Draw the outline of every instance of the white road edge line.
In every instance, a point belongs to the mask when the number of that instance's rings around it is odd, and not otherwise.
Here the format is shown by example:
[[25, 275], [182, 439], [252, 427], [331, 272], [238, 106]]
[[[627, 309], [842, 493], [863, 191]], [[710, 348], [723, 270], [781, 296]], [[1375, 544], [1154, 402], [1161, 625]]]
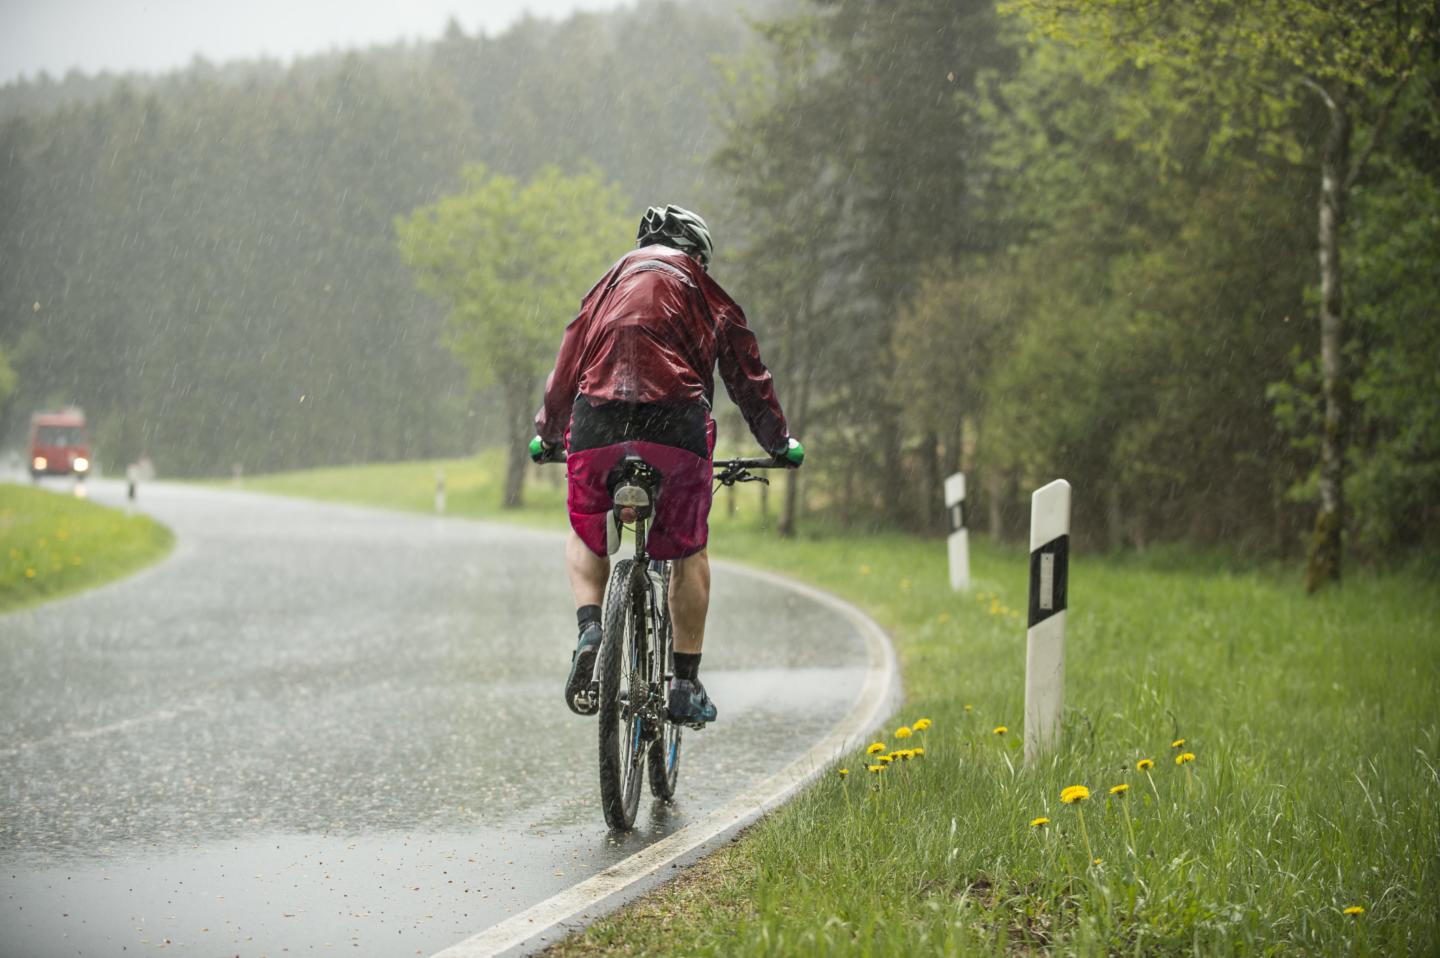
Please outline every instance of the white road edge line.
[[714, 563], [730, 572], [769, 581], [840, 613], [854, 625], [866, 642], [867, 673], [855, 704], [821, 741], [779, 772], [744, 791], [716, 811], [560, 893], [435, 954], [432, 958], [478, 958], [535, 952], [619, 906], [636, 887], [655, 883], [656, 872], [691, 855], [707, 843], [753, 822], [818, 776], [837, 755], [854, 747], [897, 708], [901, 699], [895, 651], [882, 628], [852, 604], [815, 588], [779, 575], [725, 562]]

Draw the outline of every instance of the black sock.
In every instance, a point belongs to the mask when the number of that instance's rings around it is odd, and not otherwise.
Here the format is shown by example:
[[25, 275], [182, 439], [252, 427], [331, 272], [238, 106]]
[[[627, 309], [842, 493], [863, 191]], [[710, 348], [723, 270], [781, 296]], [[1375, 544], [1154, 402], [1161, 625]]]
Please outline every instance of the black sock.
[[701, 657], [700, 653], [688, 653], [674, 652], [675, 678], [693, 682], [697, 680]]
[[586, 625], [593, 622], [599, 624], [601, 620], [601, 608], [599, 605], [591, 604], [582, 606], [577, 609], [577, 619], [579, 628], [582, 632]]

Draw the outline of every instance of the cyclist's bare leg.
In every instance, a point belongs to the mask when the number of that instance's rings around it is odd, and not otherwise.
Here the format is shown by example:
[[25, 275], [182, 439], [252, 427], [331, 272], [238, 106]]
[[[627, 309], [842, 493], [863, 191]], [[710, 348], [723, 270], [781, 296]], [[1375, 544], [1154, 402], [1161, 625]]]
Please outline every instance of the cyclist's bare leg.
[[671, 563], [671, 576], [669, 588], [669, 604], [673, 627], [673, 647], [676, 652], [693, 654], [702, 652], [710, 589], [710, 570], [707, 551], [702, 551]]
[[577, 609], [587, 605], [601, 605], [610, 569], [609, 556], [596, 556], [572, 529], [566, 547], [566, 559], [569, 578]]

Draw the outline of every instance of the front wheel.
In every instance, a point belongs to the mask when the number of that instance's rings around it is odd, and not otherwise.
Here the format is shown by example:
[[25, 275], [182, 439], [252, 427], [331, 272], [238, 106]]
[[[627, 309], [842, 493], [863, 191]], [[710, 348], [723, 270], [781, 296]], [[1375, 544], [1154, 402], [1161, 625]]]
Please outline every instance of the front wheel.
[[642, 674], [647, 655], [642, 647], [645, 638], [643, 592], [632, 580], [633, 560], [622, 560], [614, 566], [606, 599], [603, 639], [599, 657], [600, 694], [599, 709], [599, 763], [602, 806], [607, 824], [614, 829], [625, 831], [632, 829], [638, 805], [641, 780], [644, 776], [645, 735], [641, 705], [647, 692], [647, 677]]

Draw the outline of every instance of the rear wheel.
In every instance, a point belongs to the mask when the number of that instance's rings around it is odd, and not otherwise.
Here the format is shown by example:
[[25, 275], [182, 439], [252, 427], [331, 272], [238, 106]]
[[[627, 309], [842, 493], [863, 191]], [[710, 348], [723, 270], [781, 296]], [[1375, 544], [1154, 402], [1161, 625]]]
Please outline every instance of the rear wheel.
[[633, 560], [622, 560], [616, 564], [610, 581], [605, 610], [604, 635], [600, 653], [599, 759], [602, 806], [607, 824], [614, 829], [629, 830], [633, 826], [644, 772], [645, 740], [642, 710], [638, 707], [648, 693], [648, 658], [645, 647], [643, 584], [632, 581]]
[[[648, 750], [648, 775], [651, 792], [654, 797], [667, 801], [672, 800], [676, 790], [679, 774], [682, 728], [665, 720], [662, 707], [661, 729]], [[663, 680], [674, 669], [669, 657], [673, 639], [672, 625], [668, 612], [668, 591], [671, 569], [669, 562], [656, 562], [651, 566], [661, 574], [656, 600], [665, 611], [656, 617], [663, 635], [655, 652], [659, 674], [656, 681]]]

